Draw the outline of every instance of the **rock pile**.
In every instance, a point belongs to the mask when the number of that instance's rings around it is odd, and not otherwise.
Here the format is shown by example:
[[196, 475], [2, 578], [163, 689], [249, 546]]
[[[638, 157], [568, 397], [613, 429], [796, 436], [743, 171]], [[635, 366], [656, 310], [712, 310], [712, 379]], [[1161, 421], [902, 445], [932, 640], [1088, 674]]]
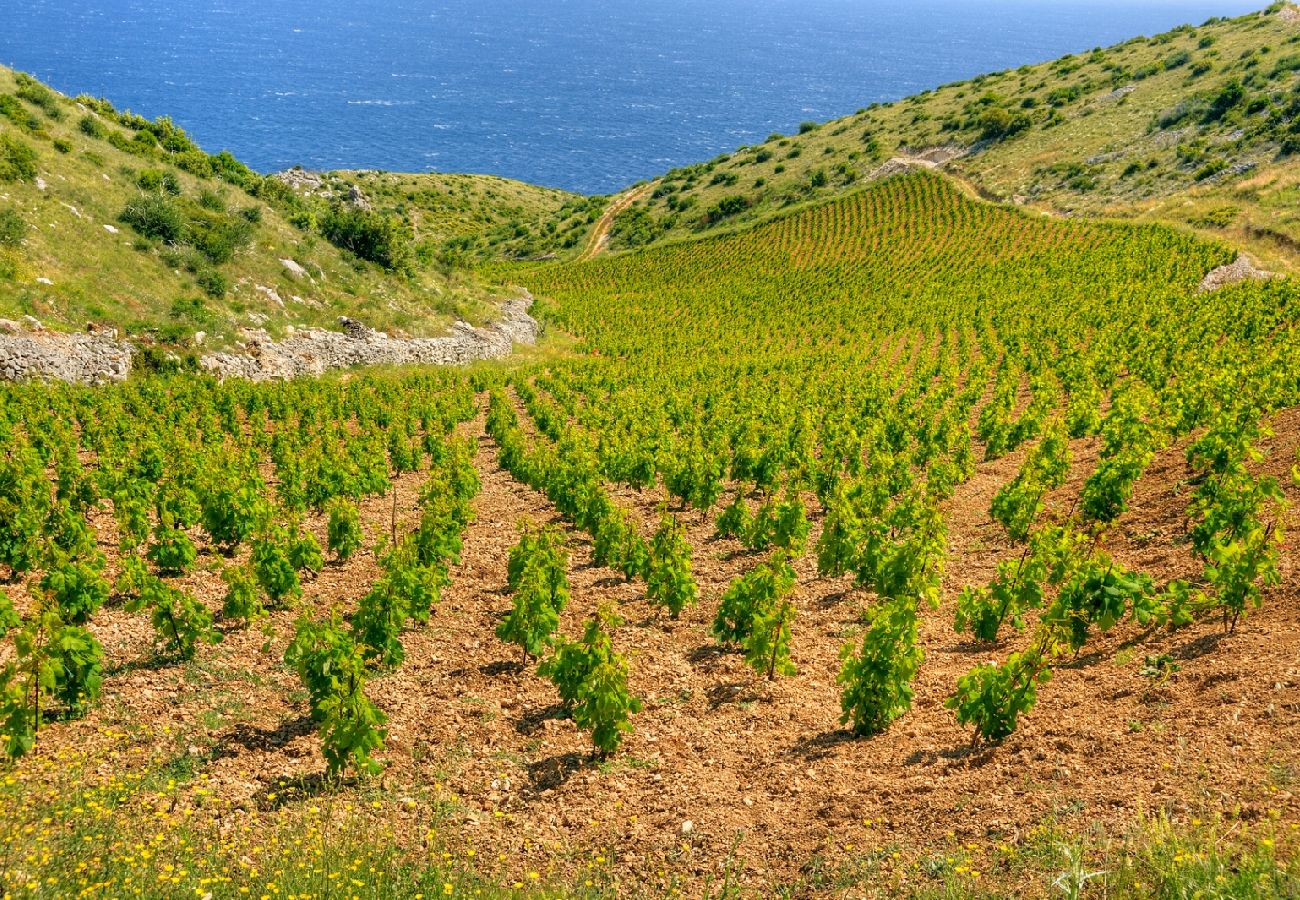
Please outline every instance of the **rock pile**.
[[400, 339], [372, 329], [347, 317], [340, 318], [341, 332], [313, 329], [295, 333], [281, 341], [272, 341], [264, 330], [246, 330], [243, 334], [244, 352], [207, 354], [200, 359], [201, 367], [220, 378], [245, 378], [256, 382], [322, 374], [328, 370], [380, 364], [400, 365], [415, 364], [451, 365], [504, 357], [510, 354], [514, 344], [533, 344], [539, 332], [539, 324], [527, 313], [533, 299], [527, 297], [505, 301], [501, 307], [501, 319], [488, 326], [477, 329], [464, 322], [454, 322], [451, 335], [445, 337]]
[[1275, 273], [1268, 272], [1257, 268], [1245, 254], [1240, 254], [1234, 262], [1228, 265], [1221, 266], [1210, 271], [1201, 282], [1199, 287], [1202, 292], [1214, 291], [1233, 284], [1248, 280], [1266, 280], [1275, 277]]
[[54, 380], [82, 384], [98, 384], [124, 380], [129, 373], [134, 349], [129, 343], [119, 340], [116, 330], [89, 326], [86, 334], [66, 334], [47, 331], [39, 321], [28, 317], [22, 324], [8, 320], [0, 320], [0, 380]]

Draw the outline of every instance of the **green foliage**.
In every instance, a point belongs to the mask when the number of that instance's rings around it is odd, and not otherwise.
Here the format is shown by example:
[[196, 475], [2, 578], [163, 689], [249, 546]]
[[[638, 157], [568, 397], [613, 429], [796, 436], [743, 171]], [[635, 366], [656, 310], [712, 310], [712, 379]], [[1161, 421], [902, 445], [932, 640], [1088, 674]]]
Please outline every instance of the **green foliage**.
[[27, 232], [27, 224], [17, 210], [11, 207], [0, 207], [0, 246], [7, 246], [14, 247], [20, 245]]
[[335, 203], [320, 217], [319, 224], [322, 235], [333, 244], [354, 254], [361, 259], [376, 263], [389, 270], [405, 270], [411, 263], [410, 232], [400, 221], [389, 215], [346, 204]]
[[771, 681], [777, 674], [786, 675], [795, 675], [796, 668], [790, 658], [791, 626], [796, 614], [795, 607], [788, 597], [783, 597], [777, 602], [756, 609], [750, 623], [749, 633], [744, 640], [745, 658], [750, 667]]
[[83, 625], [109, 600], [110, 586], [102, 574], [104, 559], [100, 558], [87, 560], [61, 560], [54, 563], [39, 582], [40, 589], [51, 601], [62, 620], [74, 625]]
[[258, 583], [255, 575], [247, 566], [228, 566], [222, 572], [222, 577], [227, 587], [222, 610], [223, 619], [248, 625], [267, 614], [261, 602]]
[[327, 528], [327, 546], [340, 562], [345, 562], [363, 545], [364, 537], [360, 521], [359, 511], [354, 503], [344, 498], [336, 498], [329, 503], [329, 518]]
[[405, 658], [400, 636], [409, 614], [406, 598], [391, 588], [391, 582], [386, 581], [378, 584], [362, 598], [352, 619], [352, 638], [362, 649], [367, 660], [383, 667], [395, 667], [400, 665]]
[[671, 619], [677, 619], [682, 611], [696, 602], [698, 593], [691, 569], [691, 548], [685, 538], [684, 529], [676, 519], [665, 512], [652, 542], [647, 583], [647, 599], [661, 607], [669, 609]]
[[842, 724], [852, 723], [853, 732], [860, 735], [876, 734], [885, 730], [892, 722], [911, 708], [913, 696], [912, 682], [925, 653], [917, 644], [917, 623], [915, 601], [902, 598], [881, 602], [872, 608], [860, 648], [856, 653], [853, 642], [845, 643], [840, 652], [842, 666], [836, 682], [841, 686]]
[[1032, 710], [1037, 701], [1038, 687], [1051, 679], [1046, 649], [1038, 644], [1023, 653], [1014, 653], [1001, 665], [980, 665], [958, 680], [956, 692], [945, 701], [945, 707], [955, 710], [957, 721], [963, 725], [973, 725], [978, 735], [987, 741], [1000, 741], [1015, 731], [1019, 718]]
[[150, 612], [151, 622], [159, 639], [162, 652], [174, 655], [182, 659], [191, 659], [200, 643], [219, 643], [222, 635], [214, 629], [210, 612], [192, 595], [151, 575], [144, 575], [138, 595], [127, 602], [127, 611], [136, 612], [146, 609]]
[[722, 598], [712, 627], [712, 633], [719, 642], [739, 644], [745, 643], [754, 630], [756, 621], [760, 616], [769, 617], [779, 607], [795, 586], [796, 576], [784, 555], [778, 553], [731, 583]]
[[496, 629], [496, 636], [501, 640], [518, 644], [522, 649], [525, 663], [530, 656], [539, 658], [550, 643], [559, 621], [559, 614], [570, 599], [567, 572], [568, 560], [562, 533], [555, 529], [540, 528], [523, 522], [520, 542], [511, 550], [508, 560], [507, 583], [513, 594], [513, 609]]
[[273, 605], [279, 605], [290, 599], [295, 599], [301, 595], [301, 583], [293, 560], [297, 543], [283, 527], [277, 526], [268, 529], [252, 543], [251, 563], [257, 580]]
[[14, 631], [22, 626], [22, 620], [16, 611], [10, 598], [4, 591], [0, 590], [0, 639], [4, 638], [9, 632]]
[[37, 155], [34, 149], [18, 138], [8, 133], [0, 133], [0, 182], [31, 181], [35, 179], [37, 172]]
[[726, 506], [717, 518], [715, 525], [715, 534], [720, 538], [738, 538], [750, 532], [753, 527], [753, 517], [751, 513], [743, 490], [737, 490], [732, 502]]
[[146, 554], [164, 575], [177, 575], [187, 573], [197, 559], [197, 550], [186, 532], [174, 526], [172, 515], [164, 515], [154, 531], [154, 539]]
[[990, 511], [991, 517], [1002, 525], [1013, 540], [1025, 541], [1031, 527], [1043, 510], [1043, 498], [1047, 491], [1060, 487], [1068, 476], [1070, 464], [1070, 455], [1065, 425], [1062, 420], [1055, 420], [1047, 429], [1041, 441], [1031, 450], [1016, 477], [997, 492], [992, 501]]
[[164, 195], [152, 193], [143, 193], [130, 201], [118, 218], [143, 237], [169, 244], [183, 243], [187, 235], [185, 215], [176, 201]]
[[591, 731], [596, 753], [603, 758], [616, 751], [626, 733], [631, 731], [630, 717], [642, 708], [641, 701], [630, 693], [627, 685], [628, 667], [623, 657], [612, 649], [611, 634], [622, 622], [609, 607], [602, 607], [586, 624], [581, 642], [558, 641], [553, 656], [539, 665], [538, 674], [553, 681], [578, 727]]
[[298, 622], [293, 639], [285, 650], [285, 664], [296, 671], [309, 696], [312, 718], [319, 724], [329, 777], [334, 780], [341, 776], [349, 764], [364, 774], [377, 773], [381, 767], [371, 754], [383, 747], [385, 715], [365, 696], [365, 666], [360, 648], [351, 639], [335, 614], [328, 619], [317, 621], [305, 616]]
[[1145, 625], [1161, 616], [1161, 612], [1151, 576], [1118, 568], [1105, 554], [1098, 554], [1081, 562], [1063, 586], [1058, 597], [1044, 612], [1042, 619], [1044, 624], [1056, 630], [1065, 644], [1075, 652], [1082, 648], [1094, 627], [1106, 632], [1129, 613], [1140, 624]]

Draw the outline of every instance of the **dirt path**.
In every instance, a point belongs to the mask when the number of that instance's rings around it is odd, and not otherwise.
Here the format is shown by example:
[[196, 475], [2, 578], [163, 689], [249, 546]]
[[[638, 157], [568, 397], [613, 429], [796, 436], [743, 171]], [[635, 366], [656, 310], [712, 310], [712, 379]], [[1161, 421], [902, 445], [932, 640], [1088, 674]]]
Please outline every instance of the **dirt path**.
[[647, 194], [651, 185], [642, 185], [620, 195], [613, 200], [597, 222], [582, 251], [578, 257], [578, 261], [590, 260], [600, 254], [605, 249], [614, 220], [618, 215]]

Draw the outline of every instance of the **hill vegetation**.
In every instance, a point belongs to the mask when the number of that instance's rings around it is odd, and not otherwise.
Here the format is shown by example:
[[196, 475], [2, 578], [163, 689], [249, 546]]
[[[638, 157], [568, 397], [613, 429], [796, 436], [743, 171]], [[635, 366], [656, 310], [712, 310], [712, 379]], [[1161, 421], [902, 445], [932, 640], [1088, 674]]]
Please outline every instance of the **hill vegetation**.
[[0, 317], [35, 316], [55, 328], [78, 329], [88, 321], [106, 322], [169, 343], [186, 343], [200, 330], [216, 343], [232, 338], [237, 327], [261, 325], [276, 334], [291, 326], [334, 324], [339, 315], [350, 315], [380, 327], [436, 334], [456, 315], [478, 322], [491, 315], [484, 292], [468, 278], [447, 276], [430, 249], [420, 246], [403, 220], [336, 199], [303, 200], [277, 179], [254, 173], [228, 153], [206, 154], [170, 119], [150, 121], [91, 97], [65, 98], [26, 75], [0, 68]]
[[648, 197], [623, 214], [614, 228], [611, 248], [628, 248], [762, 220], [782, 210], [856, 190], [892, 157], [938, 161], [986, 197], [1056, 213], [1130, 217], [1175, 223], [1210, 236], [1226, 236], [1246, 245], [1271, 264], [1291, 266], [1300, 236], [1300, 224], [1292, 212], [1300, 144], [1300, 9], [1276, 3], [1263, 13], [1178, 28], [1166, 33], [944, 86], [893, 103], [877, 104], [835, 121], [804, 123], [796, 135], [781, 135], [655, 179]]

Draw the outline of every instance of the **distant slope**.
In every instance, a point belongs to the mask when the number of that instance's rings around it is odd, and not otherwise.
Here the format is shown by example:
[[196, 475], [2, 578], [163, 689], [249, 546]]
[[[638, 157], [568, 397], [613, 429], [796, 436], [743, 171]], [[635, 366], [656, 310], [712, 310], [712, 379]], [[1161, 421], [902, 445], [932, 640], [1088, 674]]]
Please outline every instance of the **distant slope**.
[[[862, 191], [737, 232], [578, 262], [503, 267], [498, 276], [519, 281], [533, 291], [552, 320], [603, 355], [692, 361], [709, 346], [728, 346], [730, 364], [741, 366], [798, 353], [826, 361], [861, 353], [876, 322], [887, 330], [983, 327], [984, 317], [1019, 316], [1027, 309], [1071, 310], [1069, 328], [1086, 330], [1111, 326], [1096, 309], [1129, 303], [1145, 306], [1177, 297], [1190, 308], [1197, 284], [1208, 271], [1231, 260], [1233, 252], [1221, 244], [1198, 240], [1166, 226], [1046, 219], [969, 198], [942, 176], [918, 171], [884, 180]], [[865, 317], [859, 312], [865, 302], [874, 313]]]
[[330, 190], [345, 194], [354, 185], [379, 208], [409, 221], [417, 243], [427, 244], [442, 263], [454, 266], [483, 260], [526, 259], [570, 255], [580, 248], [605, 205], [604, 198], [590, 197], [489, 175], [429, 173], [409, 174], [368, 171], [333, 171], [319, 176]]
[[31, 315], [56, 328], [78, 329], [91, 319], [174, 343], [188, 343], [196, 332], [206, 332], [208, 345], [231, 340], [239, 326], [261, 325], [278, 334], [290, 326], [336, 325], [338, 315], [352, 316], [374, 326], [423, 334], [441, 332], [455, 315], [481, 322], [493, 315], [482, 290], [464, 277], [449, 278], [416, 244], [403, 223], [346, 203], [303, 202], [279, 181], [253, 173], [228, 154], [207, 155], [168, 119], [150, 122], [88, 97], [71, 100], [20, 74], [0, 68], [0, 317]]
[[929, 156], [989, 197], [1065, 214], [1135, 216], [1183, 224], [1206, 234], [1233, 238], [1277, 266], [1300, 262], [1300, 211], [1295, 204], [1300, 178], [1300, 9], [1277, 3], [1262, 13], [1192, 27], [951, 85], [824, 124], [806, 123], [795, 136], [774, 135], [762, 144], [668, 173], [653, 182], [649, 198], [620, 215], [614, 226], [610, 249], [625, 249], [767, 218], [785, 208], [854, 191], [896, 157]]

